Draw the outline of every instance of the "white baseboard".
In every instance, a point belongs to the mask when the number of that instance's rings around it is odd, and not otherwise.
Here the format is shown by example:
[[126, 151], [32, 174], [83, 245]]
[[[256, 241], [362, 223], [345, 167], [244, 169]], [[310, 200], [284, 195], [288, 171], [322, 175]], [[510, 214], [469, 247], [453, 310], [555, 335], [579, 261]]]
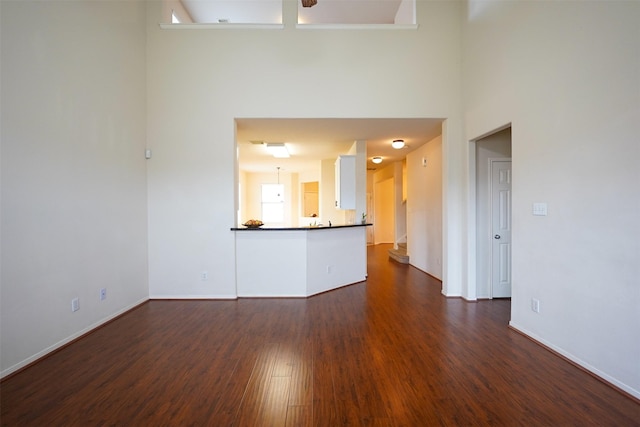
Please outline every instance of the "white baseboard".
[[18, 363], [0, 372], [0, 378], [3, 378], [31, 364], [44, 357], [48, 354], [60, 348], [87, 333], [108, 322], [145, 302], [149, 299], [145, 297], [126, 307], [106, 317], [58, 342], [29, 357]]
[[236, 295], [227, 295], [229, 294], [219, 295], [214, 294], [206, 295], [169, 295], [158, 294], [154, 295], [150, 295], [149, 298], [151, 300], [200, 300], [234, 300], [238, 298]]
[[640, 400], [640, 391], [633, 388], [617, 379], [610, 376], [570, 353], [550, 343], [533, 333], [525, 329], [510, 321], [509, 326], [521, 333], [559, 354], [565, 358], [576, 364], [608, 383], [616, 387], [634, 397]]

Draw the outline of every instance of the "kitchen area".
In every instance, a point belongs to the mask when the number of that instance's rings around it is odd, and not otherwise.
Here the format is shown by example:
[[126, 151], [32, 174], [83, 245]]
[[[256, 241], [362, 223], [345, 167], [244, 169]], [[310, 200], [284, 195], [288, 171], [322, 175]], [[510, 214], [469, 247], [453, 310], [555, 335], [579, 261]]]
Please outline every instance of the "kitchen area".
[[[435, 232], [441, 229], [437, 212], [441, 212], [440, 147], [441, 119], [248, 119], [236, 119], [236, 215], [230, 228], [235, 244], [236, 293], [241, 297], [305, 297], [366, 279], [366, 245], [393, 244], [394, 249], [402, 243], [406, 246], [409, 221], [417, 234], [410, 243], [423, 260], [427, 245], [436, 258], [441, 252], [441, 240], [438, 233], [425, 234], [424, 225], [432, 219]], [[408, 174], [415, 185], [407, 188]], [[260, 225], [257, 229], [244, 226], [255, 223]]]
[[240, 206], [237, 226], [230, 229], [235, 233], [236, 251], [236, 284], [238, 297], [305, 297], [366, 280], [366, 261], [367, 229], [365, 200], [366, 186], [366, 147], [363, 141], [355, 141], [349, 154], [340, 155], [334, 159], [317, 160], [317, 168], [297, 173], [286, 173], [279, 165], [274, 173], [241, 173], [239, 181]]

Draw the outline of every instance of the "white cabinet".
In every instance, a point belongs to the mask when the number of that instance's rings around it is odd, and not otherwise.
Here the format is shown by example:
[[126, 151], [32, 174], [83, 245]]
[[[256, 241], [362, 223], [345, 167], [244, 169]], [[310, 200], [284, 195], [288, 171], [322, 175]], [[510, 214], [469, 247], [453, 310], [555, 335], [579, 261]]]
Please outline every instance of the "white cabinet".
[[343, 156], [339, 156], [335, 164], [335, 190], [336, 200], [335, 204], [336, 208], [344, 210], [356, 209], [356, 157], [353, 155], [345, 155]]

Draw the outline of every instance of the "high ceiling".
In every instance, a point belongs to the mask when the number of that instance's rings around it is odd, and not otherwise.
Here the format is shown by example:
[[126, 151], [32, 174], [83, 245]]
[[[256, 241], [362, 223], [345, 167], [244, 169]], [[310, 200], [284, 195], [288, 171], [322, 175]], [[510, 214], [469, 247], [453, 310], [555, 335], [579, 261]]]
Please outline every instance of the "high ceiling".
[[[403, 159], [409, 152], [441, 134], [441, 119], [237, 119], [237, 138], [240, 170], [254, 172], [274, 172], [279, 167], [286, 172], [299, 172], [319, 167], [319, 161], [323, 159], [335, 159], [339, 155], [347, 153], [356, 140], [367, 140], [368, 168], [378, 168], [386, 166], [390, 162]], [[318, 0], [316, 5], [305, 9], [298, 0], [298, 22], [308, 24], [393, 24], [402, 0]], [[181, 0], [184, 6], [196, 23], [282, 23], [282, 0]], [[292, 157], [285, 159], [275, 159], [267, 151], [265, 145], [258, 142], [281, 142], [286, 144]], [[408, 147], [400, 150], [393, 149], [390, 144], [393, 139], [404, 139]], [[375, 165], [370, 160], [372, 156], [382, 156], [383, 164]]]
[[[302, 7], [300, 1], [298, 0], [298, 22], [308, 24], [393, 24], [402, 0], [318, 0], [316, 5], [309, 7]], [[182, 4], [196, 23], [217, 23], [221, 22], [238, 23], [264, 23], [273, 24], [282, 23], [282, 0], [181, 0]]]
[[[239, 156], [239, 166], [241, 170], [252, 172], [274, 172], [278, 167], [287, 172], [299, 172], [318, 168], [320, 159], [335, 159], [339, 155], [347, 153], [356, 140], [365, 140], [367, 148], [367, 168], [381, 168], [394, 161], [402, 160], [407, 154], [441, 134], [442, 119], [412, 118], [414, 119], [237, 119], [237, 133], [236, 137]], [[290, 159], [276, 159], [268, 153], [265, 145], [255, 142], [284, 142], [291, 155]], [[391, 148], [391, 142], [395, 139], [403, 139], [406, 144], [405, 148], [398, 150]], [[373, 156], [383, 156], [383, 162], [377, 166], [370, 161]]]

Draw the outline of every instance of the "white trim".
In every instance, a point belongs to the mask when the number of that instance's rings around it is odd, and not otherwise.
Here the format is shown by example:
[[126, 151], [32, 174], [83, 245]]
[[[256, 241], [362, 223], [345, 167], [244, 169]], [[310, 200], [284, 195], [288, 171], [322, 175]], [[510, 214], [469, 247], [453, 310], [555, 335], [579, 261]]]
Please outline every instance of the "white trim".
[[477, 213], [477, 172], [476, 168], [477, 142], [479, 140], [508, 128], [513, 127], [513, 122], [509, 122], [485, 133], [467, 140], [468, 144], [468, 158], [469, 162], [467, 166], [468, 170], [468, 207], [467, 212], [468, 218], [467, 227], [468, 236], [474, 236], [467, 239], [467, 252], [469, 256], [467, 260], [467, 278], [466, 283], [468, 295], [474, 294], [474, 298], [469, 298], [470, 301], [477, 301]]
[[512, 127], [512, 122], [509, 122], [505, 124], [487, 132], [475, 137], [470, 140], [471, 141], [477, 142], [479, 140], [495, 134], [501, 131], [509, 128]]
[[535, 334], [519, 326], [512, 321], [510, 321], [509, 326], [535, 341], [547, 347], [590, 372], [598, 377], [637, 398], [640, 399], [640, 391], [634, 389], [630, 386], [610, 376], [577, 357], [543, 339]]
[[466, 300], [471, 301], [477, 301], [477, 208], [476, 204], [477, 190], [477, 169], [476, 165], [477, 149], [476, 140], [469, 141], [468, 164], [469, 181], [467, 207], [468, 205], [467, 218], [468, 245], [467, 248], [467, 267]]
[[296, 29], [307, 30], [417, 30], [420, 26], [417, 24], [296, 24]]
[[180, 24], [160, 23], [159, 25], [161, 29], [166, 30], [208, 30], [212, 29], [219, 30], [257, 29], [274, 30], [280, 30], [284, 29], [284, 24], [255, 24], [233, 23], [190, 23]]
[[183, 295], [150, 295], [149, 300], [234, 300], [238, 298], [236, 295], [227, 295], [229, 294], [219, 295], [212, 294], [206, 295], [192, 295], [187, 294]]
[[93, 324], [44, 349], [16, 364], [0, 372], [0, 379], [23, 368], [35, 362], [50, 353], [56, 350], [90, 332], [102, 325], [148, 301], [150, 299], [145, 297], [130, 305], [129, 305], [105, 318], [104, 318]]
[[[285, 28], [285, 24], [277, 24], [223, 23], [181, 23], [177, 24], [167, 23], [159, 23], [159, 27], [164, 30], [208, 30], [212, 29], [219, 30], [235, 30], [252, 29], [281, 30]], [[418, 30], [419, 24], [296, 24], [295, 28], [302, 30]]]

